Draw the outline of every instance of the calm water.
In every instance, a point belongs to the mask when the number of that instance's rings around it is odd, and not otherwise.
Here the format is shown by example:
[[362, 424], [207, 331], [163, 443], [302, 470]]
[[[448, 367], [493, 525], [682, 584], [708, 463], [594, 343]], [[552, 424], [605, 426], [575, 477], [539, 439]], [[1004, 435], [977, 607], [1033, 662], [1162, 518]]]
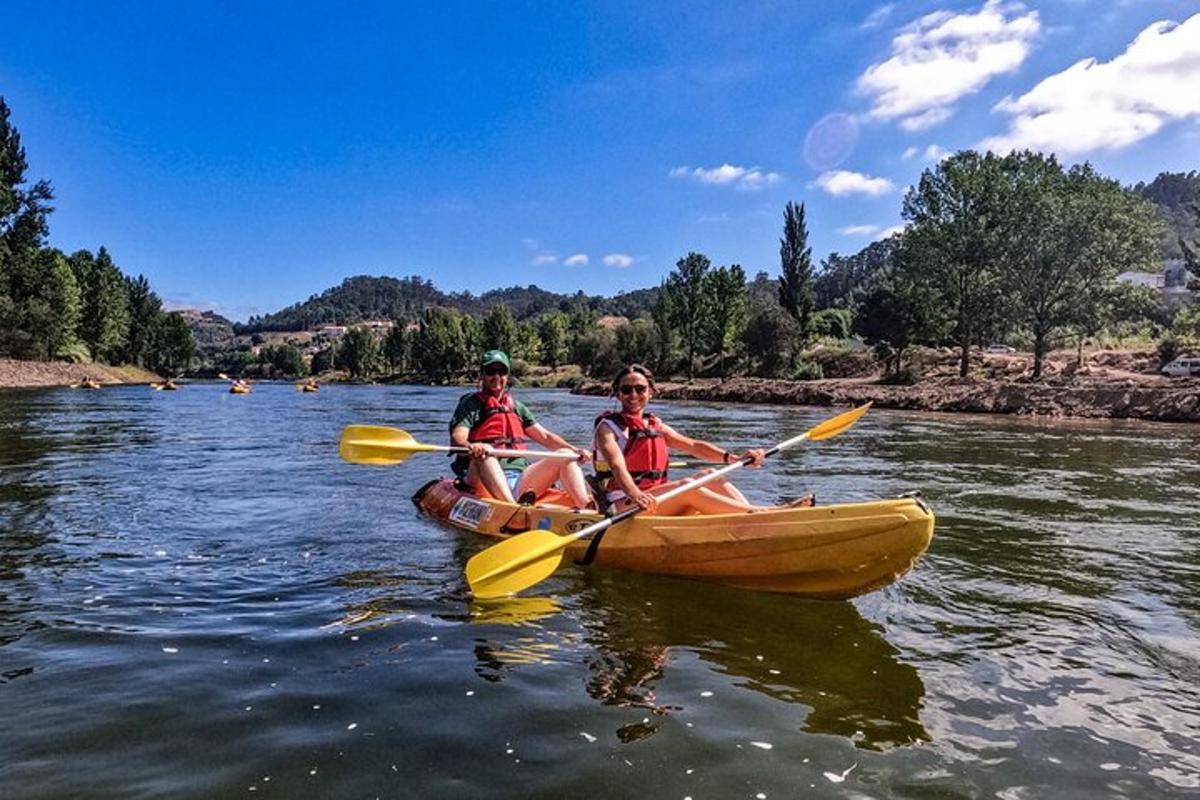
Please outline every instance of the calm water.
[[[737, 477], [751, 498], [766, 503], [814, 490], [821, 502], [875, 498], [921, 487], [940, 516], [932, 551], [899, 584], [851, 603], [814, 602], [652, 577], [565, 569], [526, 598], [496, 606], [468, 601], [461, 567], [485, 542], [416, 516], [409, 495], [447, 465], [442, 456], [422, 455], [390, 470], [356, 467], [337, 460], [335, 438], [348, 422], [390, 423], [437, 442], [458, 390], [333, 386], [313, 396], [266, 384], [247, 397], [194, 384], [172, 394], [135, 387], [0, 393], [0, 796], [11, 798], [110, 797], [652, 797], [657, 798], [1198, 796], [1200, 787], [1200, 427], [1078, 424], [872, 413], [847, 434]], [[677, 426], [732, 446], [780, 441], [833, 414], [827, 409], [659, 404]], [[547, 425], [582, 443], [601, 400], [532, 390], [521, 394]]]

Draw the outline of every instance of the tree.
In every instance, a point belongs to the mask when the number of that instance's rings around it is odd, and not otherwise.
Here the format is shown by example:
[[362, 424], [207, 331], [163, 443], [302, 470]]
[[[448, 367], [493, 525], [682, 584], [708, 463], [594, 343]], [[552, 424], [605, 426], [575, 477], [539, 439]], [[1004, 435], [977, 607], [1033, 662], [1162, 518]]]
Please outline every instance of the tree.
[[542, 359], [553, 369], [557, 369], [559, 365], [568, 355], [567, 347], [568, 337], [568, 318], [564, 313], [555, 311], [543, 315], [538, 322], [538, 332], [542, 348]]
[[125, 278], [129, 315], [128, 334], [122, 360], [137, 365], [146, 365], [156, 328], [159, 324], [159, 318], [162, 314], [162, 301], [151, 289], [148, 281], [142, 274], [135, 279]]
[[615, 343], [616, 365], [613, 372], [625, 365], [637, 363], [646, 364], [659, 349], [658, 330], [654, 322], [648, 319], [640, 318], [615, 328]]
[[[31, 326], [43, 325], [54, 305], [61, 301], [53, 296], [53, 286], [62, 279], [56, 262], [39, 259], [39, 252], [48, 231], [47, 217], [53, 210], [49, 204], [53, 197], [49, 182], [39, 181], [30, 186], [26, 184], [27, 161], [18, 131], [10, 122], [10, 111], [4, 99], [0, 97], [0, 354], [28, 356], [52, 346], [50, 339]], [[47, 267], [50, 275], [39, 274]]]
[[891, 257], [897, 238], [893, 236], [870, 244], [852, 256], [842, 256], [835, 252], [822, 261], [821, 270], [814, 280], [814, 298], [817, 309], [847, 308], [853, 305], [856, 293], [866, 286], [872, 276], [891, 263]]
[[797, 321], [802, 347], [808, 343], [812, 333], [812, 315], [815, 309], [813, 286], [813, 267], [811, 257], [811, 247], [808, 246], [804, 204], [797, 205], [790, 201], [785, 208], [784, 219], [784, 234], [780, 241], [781, 275], [779, 281], [779, 302], [786, 312]]
[[745, 272], [739, 264], [728, 267], [721, 267], [709, 273], [707, 284], [709, 295], [709, 308], [707, 332], [710, 349], [718, 354], [718, 373], [723, 379], [726, 375], [725, 362], [727, 352], [739, 341], [749, 316]]
[[482, 345], [484, 350], [498, 349], [512, 355], [519, 335], [516, 321], [508, 307], [503, 304], [498, 304], [491, 307], [484, 316], [482, 322]]
[[384, 339], [382, 347], [383, 358], [391, 372], [396, 373], [404, 372], [408, 368], [410, 363], [412, 339], [406, 332], [406, 324], [402, 321], [396, 321]]
[[815, 313], [813, 318], [814, 326], [814, 333], [819, 337], [841, 341], [849, 338], [852, 334], [852, 316], [848, 308], [828, 308]]
[[147, 355], [147, 362], [158, 374], [166, 376], [177, 375], [187, 370], [195, 353], [195, 344], [191, 330], [183, 316], [176, 312], [158, 314], [152, 339]]
[[81, 281], [83, 308], [80, 330], [81, 337], [88, 346], [94, 359], [112, 363], [118, 362], [128, 342], [129, 324], [129, 303], [125, 279], [105, 248], [101, 247], [94, 260], [86, 250], [71, 257], [81, 268], [83, 277]]
[[962, 151], [942, 161], [937, 167], [923, 172], [916, 187], [911, 188], [904, 199], [902, 216], [910, 223], [905, 237], [926, 256], [919, 262], [954, 312], [955, 322], [951, 335], [960, 350], [959, 375], [967, 376], [970, 345], [977, 344], [980, 333], [989, 329], [1003, 309], [1000, 265], [1003, 240], [1000, 227], [1009, 217], [1001, 190], [1004, 178], [1001, 159], [991, 153], [981, 155], [974, 151]]
[[795, 359], [794, 343], [799, 340], [796, 321], [777, 304], [759, 307], [751, 315], [741, 337], [747, 353], [758, 375], [765, 377], [778, 377]]
[[281, 345], [264, 347], [260, 352], [259, 361], [269, 365], [273, 374], [295, 377], [302, 377], [309, 372], [299, 348], [291, 344], [283, 344]]
[[413, 364], [417, 372], [431, 380], [451, 381], [465, 370], [474, 349], [468, 342], [469, 317], [464, 319], [458, 312], [451, 309], [433, 307], [425, 311], [412, 343], [412, 354]]
[[69, 355], [76, 342], [75, 334], [80, 314], [80, 294], [73, 274], [63, 255], [57, 250], [44, 248], [9, 261], [8, 279], [14, 301], [4, 306], [6, 312], [0, 322], [0, 350], [18, 358], [46, 360]]
[[887, 376], [895, 378], [902, 374], [904, 353], [909, 346], [919, 341], [936, 338], [944, 327], [945, 307], [940, 305], [936, 289], [928, 283], [930, 275], [937, 273], [927, 267], [925, 259], [941, 255], [922, 250], [922, 241], [904, 236], [904, 242], [894, 251], [894, 264], [877, 273], [859, 297], [853, 317], [853, 330], [869, 344], [875, 345], [876, 351], [885, 363]]
[[1032, 336], [1034, 353], [1033, 378], [1041, 377], [1046, 353], [1068, 327], [1079, 331], [1080, 349], [1085, 335], [1097, 333], [1105, 321], [1105, 308], [1113, 279], [1119, 272], [1146, 268], [1156, 260], [1159, 225], [1154, 207], [1113, 180], [1100, 177], [1090, 165], [1077, 165], [1065, 172], [1053, 157], [1025, 152], [1004, 158], [1008, 214], [1003, 245], [1005, 276], [1014, 319], [1025, 325]]
[[381, 351], [378, 340], [368, 328], [361, 326], [351, 328], [342, 338], [335, 355], [335, 364], [340, 368], [347, 370], [351, 378], [360, 380], [368, 378], [377, 373], [381, 360]]
[[711, 261], [702, 254], [691, 252], [676, 263], [676, 268], [668, 277], [663, 287], [670, 309], [672, 327], [678, 329], [682, 334], [687, 355], [686, 369], [689, 380], [694, 376], [696, 347], [701, 342], [710, 309], [710, 295], [707, 276], [711, 267]]

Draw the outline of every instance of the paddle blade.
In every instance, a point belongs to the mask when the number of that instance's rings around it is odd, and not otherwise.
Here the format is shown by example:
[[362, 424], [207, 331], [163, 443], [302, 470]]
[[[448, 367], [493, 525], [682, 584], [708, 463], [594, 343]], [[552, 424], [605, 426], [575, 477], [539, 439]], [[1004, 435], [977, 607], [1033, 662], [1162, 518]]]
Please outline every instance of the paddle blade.
[[499, 598], [516, 593], [549, 577], [560, 565], [565, 548], [574, 538], [561, 536], [546, 530], [532, 530], [507, 539], [477, 554], [467, 561], [466, 576], [472, 593], [479, 599]]
[[384, 426], [352, 425], [344, 429], [339, 442], [339, 454], [345, 461], [361, 464], [386, 466], [403, 463], [413, 452], [426, 452], [438, 449], [415, 441], [409, 433], [403, 430]]
[[872, 402], [868, 403], [832, 418], [821, 423], [808, 431], [806, 438], [812, 441], [818, 441], [831, 438], [845, 431], [859, 420], [871, 408]]

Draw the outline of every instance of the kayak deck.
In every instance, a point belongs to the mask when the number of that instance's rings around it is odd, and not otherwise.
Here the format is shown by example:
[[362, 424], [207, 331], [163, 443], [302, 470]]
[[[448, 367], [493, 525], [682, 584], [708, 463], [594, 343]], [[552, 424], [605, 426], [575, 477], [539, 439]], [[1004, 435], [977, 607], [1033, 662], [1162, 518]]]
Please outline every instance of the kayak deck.
[[[785, 507], [753, 513], [664, 517], [640, 515], [609, 528], [596, 551], [594, 566], [707, 580], [750, 589], [830, 599], [849, 598], [889, 584], [908, 571], [930, 544], [936, 519], [920, 498], [904, 497], [891, 500], [800, 508]], [[540, 527], [561, 535], [576, 532], [602, 518], [598, 513], [553, 506], [524, 506], [478, 497], [449, 480], [438, 480], [424, 486], [413, 499], [420, 510], [449, 525], [499, 539]], [[567, 546], [567, 559], [582, 560], [590, 542], [580, 541]]]

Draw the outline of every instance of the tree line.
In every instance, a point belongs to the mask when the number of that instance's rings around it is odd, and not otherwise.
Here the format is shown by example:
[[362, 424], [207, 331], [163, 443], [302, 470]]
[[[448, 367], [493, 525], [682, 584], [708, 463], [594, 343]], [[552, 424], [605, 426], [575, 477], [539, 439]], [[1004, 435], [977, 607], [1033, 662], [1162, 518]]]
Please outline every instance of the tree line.
[[144, 276], [130, 277], [123, 273], [103, 246], [96, 254], [84, 249], [69, 255], [46, 245], [53, 192], [48, 181], [26, 182], [27, 162], [19, 134], [10, 121], [10, 109], [0, 97], [0, 355], [20, 359], [90, 361], [143, 366], [165, 375], [179, 374], [188, 367], [195, 349], [190, 330], [179, 314], [163, 312], [162, 303]]
[[[741, 264], [715, 266], [701, 252], [683, 255], [647, 305], [629, 318], [598, 326], [596, 312], [583, 298], [519, 321], [505, 303], [497, 303], [479, 317], [449, 307], [433, 307], [400, 321], [383, 340], [356, 328], [312, 365], [343, 367], [356, 377], [404, 373], [435, 382], [454, 382], [469, 374], [479, 351], [502, 348], [518, 359], [518, 374], [530, 365], [578, 364], [585, 373], [601, 378], [630, 360], [646, 363], [660, 373], [687, 376], [745, 374], [802, 379], [823, 377], [823, 366], [812, 357], [812, 344], [858, 341], [871, 345], [889, 380], [905, 380], [904, 358], [914, 345], [954, 348], [961, 376], [969, 373], [972, 348], [992, 342], [1017, 342], [1033, 352], [1033, 378], [1042, 376], [1050, 349], [1082, 343], [1103, 333], [1157, 340], [1164, 359], [1200, 343], [1200, 305], [1174, 308], [1163, 304], [1154, 289], [1116, 282], [1120, 272], [1162, 270], [1164, 228], [1155, 205], [1145, 199], [1145, 186], [1128, 189], [1086, 164], [1064, 167], [1052, 156], [1028, 152], [1005, 155], [963, 151], [924, 171], [903, 199], [904, 230], [849, 257], [834, 253], [814, 268], [803, 204], [789, 203], [784, 210], [778, 279], [760, 272], [750, 280]], [[1200, 245], [1180, 234], [1176, 246], [1192, 276], [1200, 275]], [[1191, 213], [1200, 222], [1200, 210], [1192, 200]]]

